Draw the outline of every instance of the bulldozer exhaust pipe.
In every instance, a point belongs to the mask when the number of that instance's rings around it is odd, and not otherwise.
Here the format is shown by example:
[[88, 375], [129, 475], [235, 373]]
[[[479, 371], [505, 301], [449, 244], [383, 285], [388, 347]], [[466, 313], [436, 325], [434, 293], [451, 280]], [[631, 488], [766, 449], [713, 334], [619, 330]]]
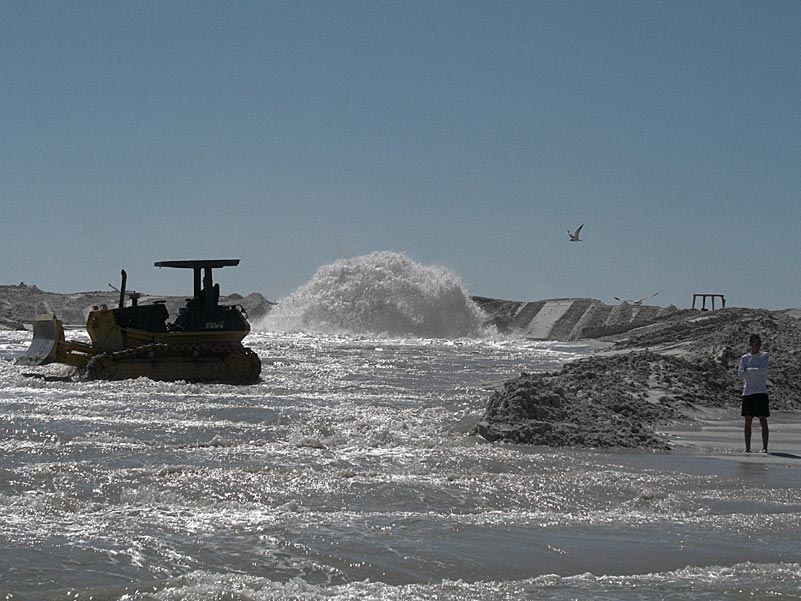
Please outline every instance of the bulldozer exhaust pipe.
[[121, 277], [122, 279], [120, 289], [119, 305], [118, 305], [120, 309], [124, 308], [125, 304], [125, 298], [127, 278], [127, 274], [124, 268], [121, 272]]

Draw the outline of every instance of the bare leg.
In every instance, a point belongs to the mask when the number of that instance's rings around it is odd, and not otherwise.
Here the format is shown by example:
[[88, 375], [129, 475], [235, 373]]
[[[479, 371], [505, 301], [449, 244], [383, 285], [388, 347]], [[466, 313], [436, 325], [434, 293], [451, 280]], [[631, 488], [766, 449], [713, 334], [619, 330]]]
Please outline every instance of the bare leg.
[[763, 446], [763, 452], [767, 452], [768, 448], [769, 433], [768, 422], [766, 417], [759, 417], [761, 429]]
[[744, 427], [745, 449], [746, 452], [750, 452], [751, 443], [752, 423], [753, 418], [749, 416], [745, 418]]

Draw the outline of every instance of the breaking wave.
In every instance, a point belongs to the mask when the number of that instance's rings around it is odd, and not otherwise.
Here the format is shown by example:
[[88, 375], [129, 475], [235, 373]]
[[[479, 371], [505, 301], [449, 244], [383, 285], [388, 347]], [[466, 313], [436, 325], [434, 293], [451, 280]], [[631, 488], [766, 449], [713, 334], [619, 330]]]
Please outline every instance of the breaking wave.
[[309, 281], [277, 305], [270, 314], [256, 325], [257, 329], [276, 331], [301, 331], [437, 338], [469, 337], [483, 335], [486, 317], [468, 295], [457, 275], [443, 267], [415, 262], [402, 253], [384, 251], [347, 259], [342, 259], [320, 268]]

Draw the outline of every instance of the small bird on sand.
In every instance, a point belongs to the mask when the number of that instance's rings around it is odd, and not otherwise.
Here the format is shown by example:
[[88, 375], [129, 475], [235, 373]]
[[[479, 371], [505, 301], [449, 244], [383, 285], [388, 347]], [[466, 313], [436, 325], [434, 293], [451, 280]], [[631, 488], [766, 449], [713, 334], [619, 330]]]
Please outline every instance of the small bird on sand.
[[583, 227], [584, 224], [582, 224], [573, 232], [572, 233], [568, 230], [567, 234], [568, 233], [570, 240], [570, 242], [579, 242], [581, 241], [580, 237], [581, 231]]

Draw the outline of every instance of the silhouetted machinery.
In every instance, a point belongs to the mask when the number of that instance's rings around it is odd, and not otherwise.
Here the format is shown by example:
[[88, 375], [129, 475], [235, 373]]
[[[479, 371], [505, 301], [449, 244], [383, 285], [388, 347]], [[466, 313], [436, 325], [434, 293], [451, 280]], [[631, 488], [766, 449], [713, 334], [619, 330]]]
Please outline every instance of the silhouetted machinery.
[[119, 380], [143, 376], [156, 380], [214, 381], [232, 383], [250, 383], [258, 381], [261, 368], [260, 360], [254, 351], [241, 345], [250, 328], [245, 311], [240, 305], [219, 305], [220, 289], [213, 281], [212, 269], [238, 265], [239, 259], [164, 261], [154, 263], [158, 267], [192, 269], [194, 273], [194, 295], [181, 309], [173, 322], [167, 323], [169, 313], [164, 300], [141, 305], [137, 302], [141, 295], [135, 292], [128, 295], [132, 305], [125, 307], [127, 275], [123, 269], [118, 308], [109, 308], [105, 305], [93, 307], [87, 318], [86, 328], [92, 344], [65, 340], [63, 324], [54, 314], [38, 316], [33, 326], [34, 334], [29, 350], [16, 361], [28, 365], [43, 365], [56, 362], [74, 366], [85, 372], [87, 379]]

